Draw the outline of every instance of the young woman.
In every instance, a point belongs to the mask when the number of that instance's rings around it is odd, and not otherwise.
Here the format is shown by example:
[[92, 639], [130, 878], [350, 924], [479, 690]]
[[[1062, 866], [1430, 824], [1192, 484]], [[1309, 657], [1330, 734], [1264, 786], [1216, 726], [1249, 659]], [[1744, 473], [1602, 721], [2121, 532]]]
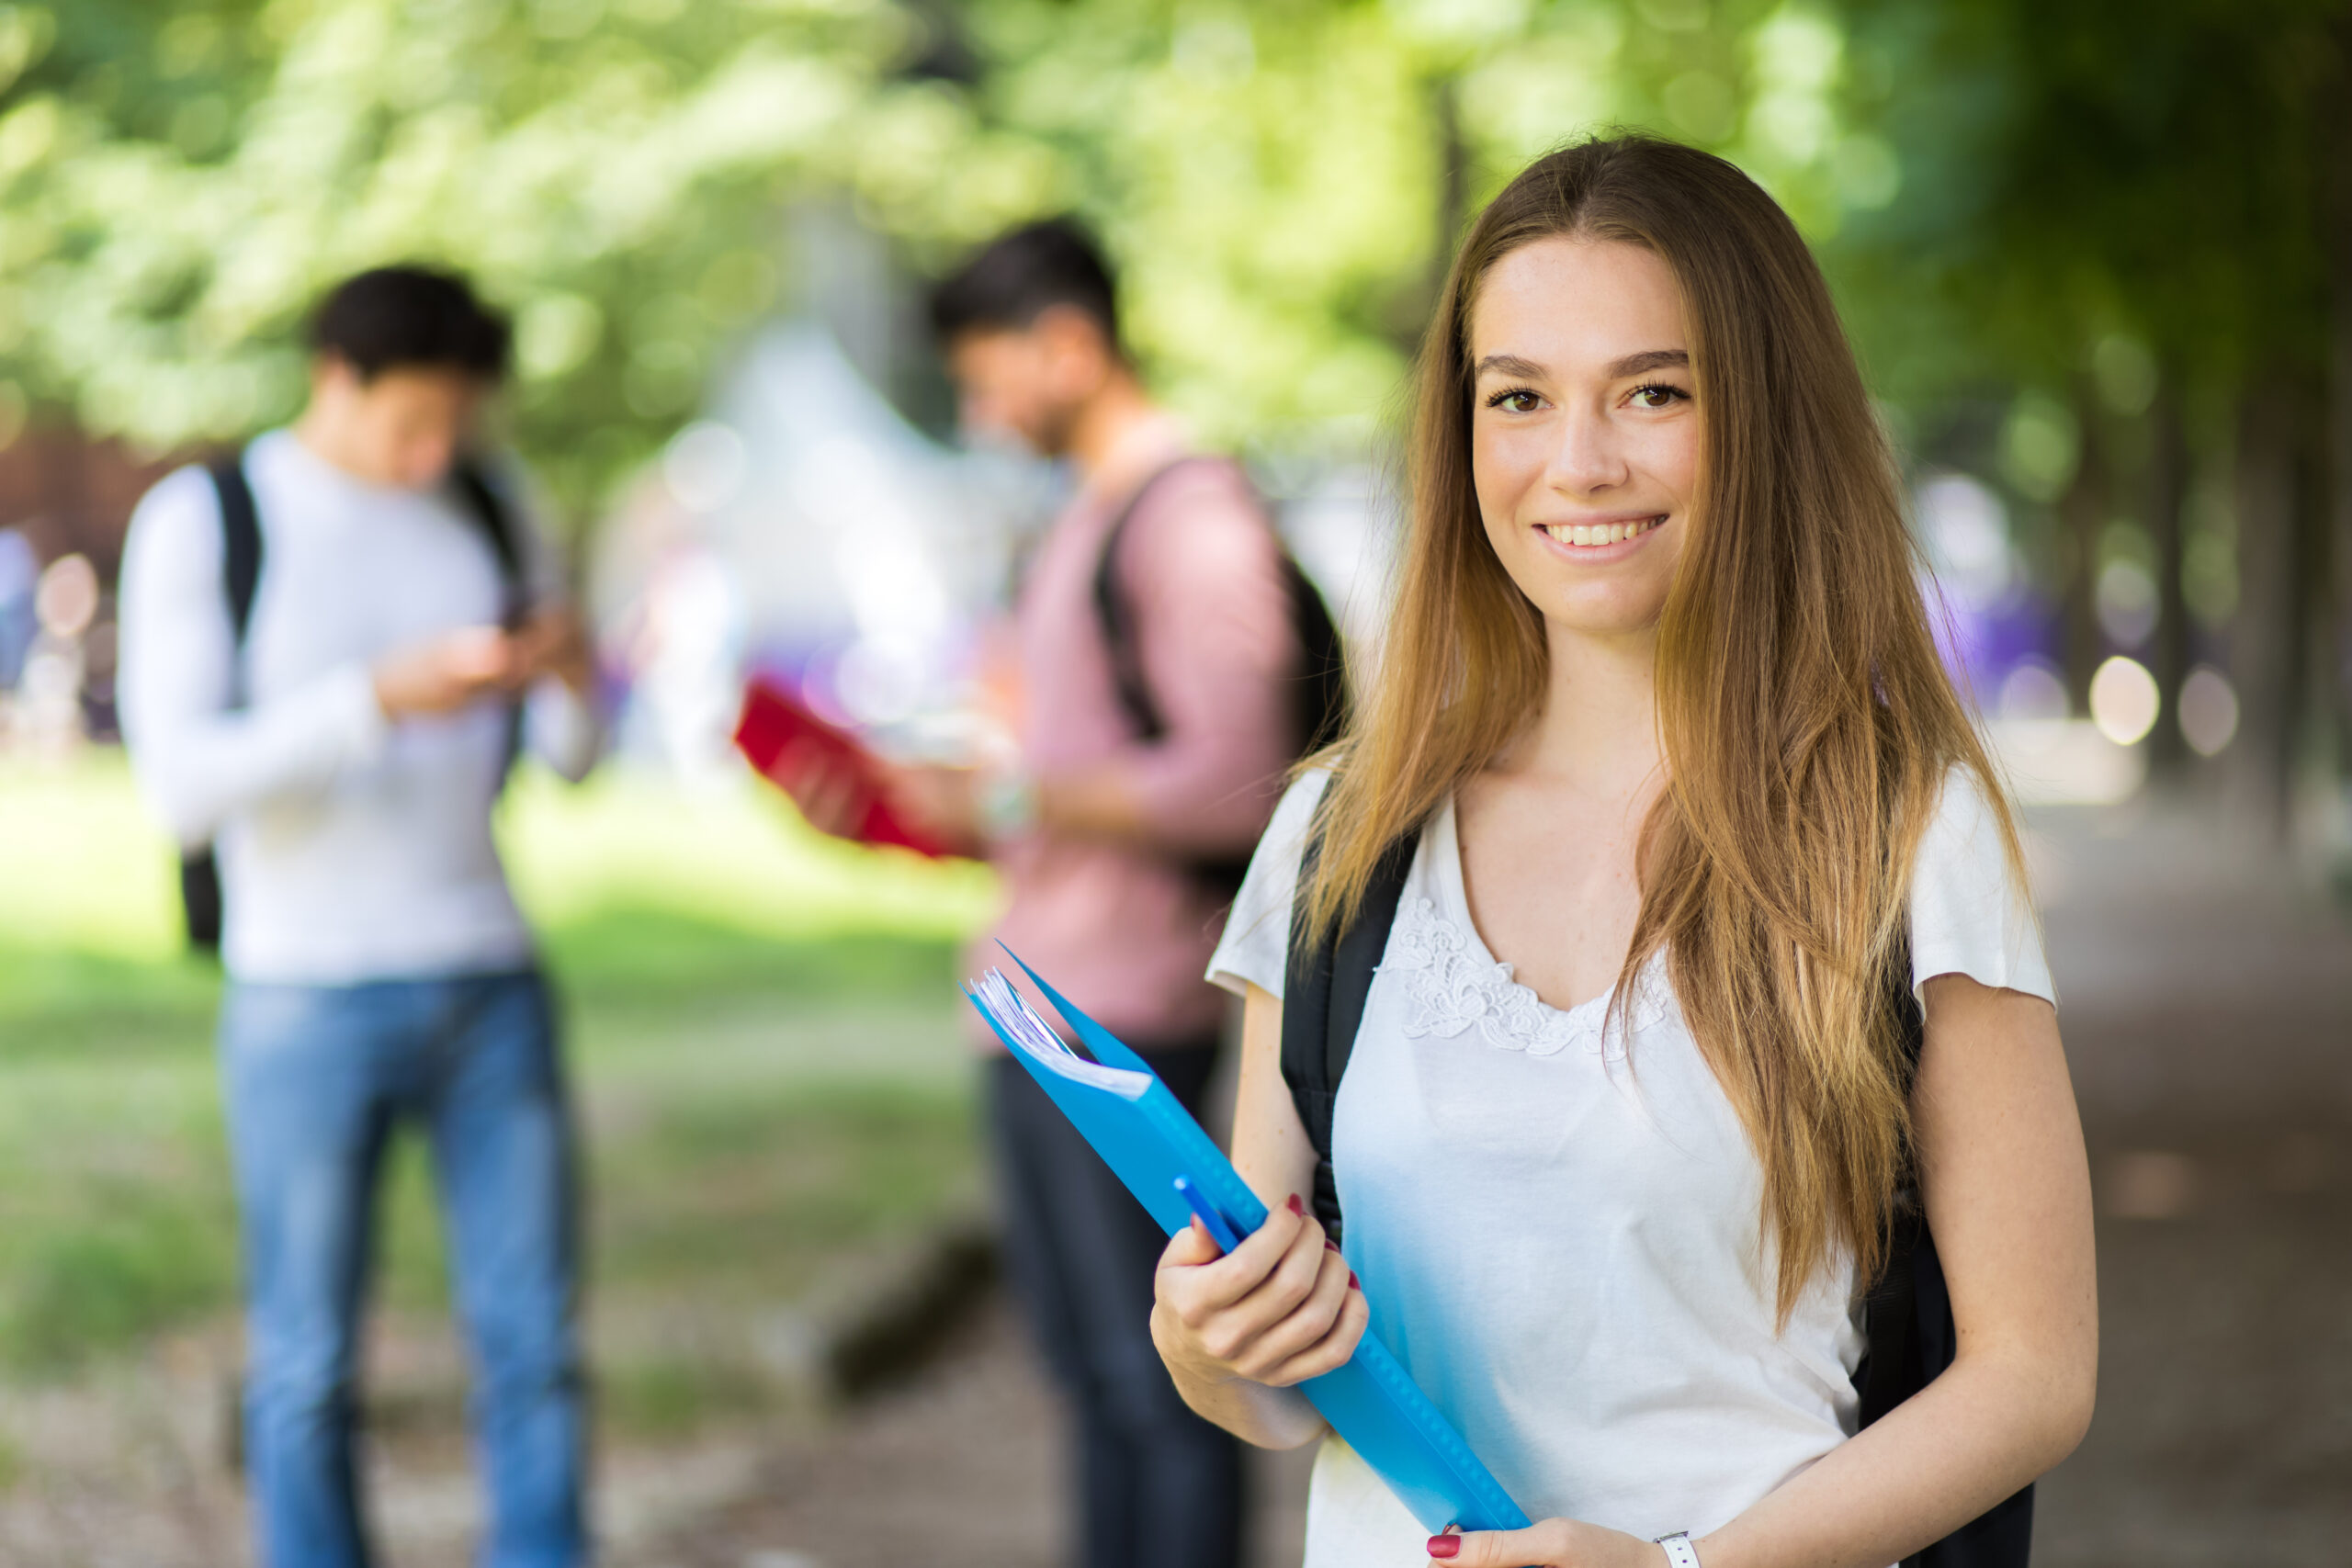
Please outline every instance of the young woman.
[[[1248, 998], [1235, 1159], [1275, 1214], [1228, 1258], [1194, 1228], [1171, 1240], [1159, 1270], [1154, 1338], [1190, 1404], [1252, 1443], [1295, 1447], [1325, 1432], [1295, 1384], [1343, 1361], [1370, 1321], [1538, 1525], [1530, 1530], [1428, 1537], [1342, 1442], [1324, 1441], [1308, 1510], [1309, 1568], [1553, 1565], [1884, 1568], [2012, 1495], [2074, 1449], [2093, 1405], [2096, 1314], [2087, 1173], [2047, 975], [2004, 795], [1932, 645], [1892, 461], [1819, 273], [1786, 215], [1731, 164], [1670, 142], [1620, 137], [1550, 154], [1501, 192], [1467, 236], [1427, 344], [1413, 443], [1413, 523], [1379, 678], [1357, 730], [1290, 791], [1261, 848], [1211, 972]], [[1317, 1160], [1280, 1072], [1281, 998], [1295, 896], [1314, 931], [1345, 926], [1387, 845], [1419, 829], [1419, 845], [1336, 1104], [1331, 1154], [1347, 1224], [1344, 1259], [1303, 1209]], [[1914, 1169], [1953, 1302], [1958, 1358], [1923, 1391], [1857, 1435], [1858, 1292], [1880, 1266], [1894, 1194]], [[1925, 1009], [1925, 1046], [1913, 1081], [1887, 1000], [1907, 984]]]

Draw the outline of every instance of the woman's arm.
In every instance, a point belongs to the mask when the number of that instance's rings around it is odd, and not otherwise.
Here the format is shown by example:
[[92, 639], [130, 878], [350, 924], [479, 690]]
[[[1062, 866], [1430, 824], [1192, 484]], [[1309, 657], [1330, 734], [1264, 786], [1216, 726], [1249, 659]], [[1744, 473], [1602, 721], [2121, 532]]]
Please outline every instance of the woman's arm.
[[1298, 1196], [1309, 1190], [1317, 1160], [1280, 1074], [1281, 1000], [1253, 985], [1248, 991], [1233, 1145], [1236, 1168], [1272, 1211], [1265, 1225], [1225, 1257], [1196, 1223], [1172, 1237], [1159, 1267], [1153, 1337], [1186, 1404], [1204, 1417], [1260, 1448], [1295, 1448], [1314, 1439], [1326, 1428], [1323, 1419], [1294, 1385], [1345, 1362], [1368, 1322], [1368, 1309], [1351, 1272]]
[[[2040, 998], [1947, 974], [1926, 985], [1927, 1038], [1914, 1103], [1927, 1213], [1951, 1295], [1958, 1337], [1955, 1362], [1916, 1396], [1694, 1545], [1706, 1568], [1883, 1568], [1961, 1527], [2051, 1469], [2078, 1444], [2090, 1420], [2096, 1380], [2097, 1318], [2090, 1190], [2081, 1131], [2052, 1008]], [[1472, 1568], [1525, 1564], [1658, 1564], [1661, 1550], [1622, 1534], [1555, 1519], [1528, 1531], [1466, 1536], [1450, 1561]]]

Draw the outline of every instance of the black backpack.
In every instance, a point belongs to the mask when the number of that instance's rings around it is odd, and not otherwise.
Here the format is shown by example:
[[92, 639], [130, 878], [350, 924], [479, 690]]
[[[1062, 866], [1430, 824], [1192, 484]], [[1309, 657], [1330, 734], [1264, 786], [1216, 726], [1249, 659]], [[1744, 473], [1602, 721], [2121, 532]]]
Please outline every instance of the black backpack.
[[[1281, 562], [1289, 601], [1291, 625], [1303, 658], [1290, 686], [1295, 756], [1305, 756], [1338, 737], [1345, 728], [1350, 709], [1344, 654], [1338, 630], [1322, 598], [1287, 548], [1281, 549]], [[1137, 739], [1151, 742], [1166, 736], [1166, 725], [1145, 674], [1133, 609], [1128, 604], [1118, 569], [1118, 547], [1143, 499], [1170, 476], [1195, 464], [1226, 462], [1222, 458], [1196, 456], [1175, 459], [1142, 480], [1107, 529], [1093, 581], [1093, 599], [1119, 704]], [[1193, 861], [1188, 869], [1229, 901], [1241, 884], [1250, 859], [1246, 852], [1238, 856]]]
[[[254, 494], [244, 471], [243, 450], [213, 460], [207, 468], [218, 494], [223, 534], [223, 585], [232, 638], [232, 705], [243, 704], [243, 656], [263, 562], [263, 542]], [[451, 481], [469, 515], [477, 522], [495, 555], [503, 590], [503, 618], [512, 625], [523, 605], [523, 574], [519, 545], [509, 511], [473, 463], [462, 461], [452, 468]], [[223, 900], [214, 847], [209, 842], [183, 853], [180, 879], [187, 942], [195, 951], [218, 953], [222, 928]], [[509, 757], [516, 750], [511, 721]]]
[[[1419, 839], [1417, 831], [1391, 845], [1377, 865], [1356, 919], [1334, 938], [1311, 939], [1304, 920], [1313, 850], [1302, 869], [1287, 953], [1281, 1053], [1282, 1073], [1317, 1156], [1313, 1200], [1317, 1216], [1334, 1241], [1341, 1236], [1342, 1222], [1331, 1160], [1334, 1103]], [[1867, 1349], [1856, 1374], [1860, 1426], [1866, 1427], [1901, 1404], [1952, 1363], [1957, 1339], [1949, 1294], [1927, 1220], [1914, 1190], [1904, 1190], [1891, 1220], [1887, 1262], [1864, 1296]], [[2033, 1490], [2030, 1484], [1957, 1531], [1905, 1560], [1905, 1568], [2026, 1568], [2030, 1547]], [[1898, 1015], [1907, 1069], [1915, 1073], [1924, 1043], [1924, 1018], [1909, 986], [1897, 980], [1886, 1002]]]

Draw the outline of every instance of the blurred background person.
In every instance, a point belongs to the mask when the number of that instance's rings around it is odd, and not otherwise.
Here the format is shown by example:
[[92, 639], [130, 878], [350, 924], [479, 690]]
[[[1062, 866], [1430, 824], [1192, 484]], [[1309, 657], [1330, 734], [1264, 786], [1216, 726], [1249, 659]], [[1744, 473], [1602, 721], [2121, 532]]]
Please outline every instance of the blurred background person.
[[[1154, 403], [1121, 344], [1112, 273], [1093, 241], [1072, 222], [1053, 220], [1004, 234], [937, 287], [931, 308], [968, 433], [1068, 461], [1079, 488], [1038, 544], [1020, 588], [1010, 641], [1016, 755], [991, 770], [903, 769], [894, 781], [900, 805], [951, 842], [987, 855], [1004, 875], [1007, 908], [978, 951], [1002, 941], [1138, 1051], [1196, 1115], [1214, 1071], [1226, 1008], [1201, 976], [1232, 890], [1227, 868], [1245, 856], [1314, 720], [1302, 716], [1303, 643], [1297, 579], [1254, 491], [1236, 463], [1196, 454], [1179, 422]], [[1052, 1372], [1077, 1416], [1080, 1562], [1091, 1568], [1207, 1568], [1234, 1562], [1239, 1548], [1241, 1461], [1235, 1442], [1185, 1408], [1152, 1350], [1148, 1327], [1158, 1228], [1015, 1062], [999, 1055], [987, 1086], [1012, 1279]]]
[[[429, 1137], [475, 1381], [474, 1422], [492, 1515], [482, 1560], [497, 1568], [582, 1562], [583, 1415], [575, 1324], [573, 1155], [548, 993], [491, 837], [491, 813], [519, 745], [576, 781], [600, 746], [586, 644], [512, 490], [472, 456], [481, 413], [507, 370], [509, 326], [455, 275], [398, 266], [360, 274], [334, 289], [315, 314], [310, 400], [292, 425], [260, 436], [232, 463], [175, 471], [141, 502], [127, 540], [122, 592], [124, 726], [143, 791], [184, 846], [217, 842], [227, 976], [219, 1035], [243, 1234], [248, 1343], [244, 1442], [263, 1558], [276, 1568], [333, 1568], [368, 1562], [353, 1457], [356, 1356], [381, 1157], [396, 1123], [418, 1122]], [[239, 544], [239, 510], [255, 525]]]

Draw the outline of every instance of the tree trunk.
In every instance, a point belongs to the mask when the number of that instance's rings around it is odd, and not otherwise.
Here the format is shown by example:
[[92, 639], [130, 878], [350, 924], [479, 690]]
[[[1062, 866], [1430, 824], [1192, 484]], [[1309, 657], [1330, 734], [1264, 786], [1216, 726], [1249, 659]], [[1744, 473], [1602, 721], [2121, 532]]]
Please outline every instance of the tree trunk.
[[2300, 494], [2299, 383], [2290, 369], [2256, 378], [2239, 403], [2235, 486], [2240, 592], [2229, 639], [2232, 679], [2240, 701], [2240, 727], [2231, 752], [2230, 790], [2233, 812], [2274, 838], [2283, 838], [2290, 826], [2301, 667], [2302, 585], [2298, 581]]
[[2088, 687], [2106, 648], [2096, 605], [2099, 536], [2107, 520], [2109, 478], [2097, 431], [2099, 413], [2096, 399], [2086, 393], [2077, 400], [2080, 454], [2074, 478], [2060, 502], [2063, 663], [2071, 708], [2077, 716], [2088, 713]]
[[2190, 643], [2184, 584], [2184, 513], [2188, 489], [2187, 445], [2175, 379], [2167, 373], [2150, 414], [2152, 436], [2147, 480], [2147, 525], [2154, 550], [2158, 596], [2158, 615], [2150, 664], [2163, 697], [2159, 719], [2150, 738], [2152, 769], [2160, 775], [2177, 774], [2190, 757], [2178, 721], [2179, 695], [2188, 672]]
[[2320, 164], [2333, 175], [2324, 225], [2330, 300], [2326, 452], [2333, 594], [2319, 641], [2320, 671], [2331, 694], [2337, 788], [2352, 797], [2352, 11], [2336, 20], [2336, 87], [2331, 96], [2334, 107], [2322, 127], [2323, 145], [2334, 144]]

